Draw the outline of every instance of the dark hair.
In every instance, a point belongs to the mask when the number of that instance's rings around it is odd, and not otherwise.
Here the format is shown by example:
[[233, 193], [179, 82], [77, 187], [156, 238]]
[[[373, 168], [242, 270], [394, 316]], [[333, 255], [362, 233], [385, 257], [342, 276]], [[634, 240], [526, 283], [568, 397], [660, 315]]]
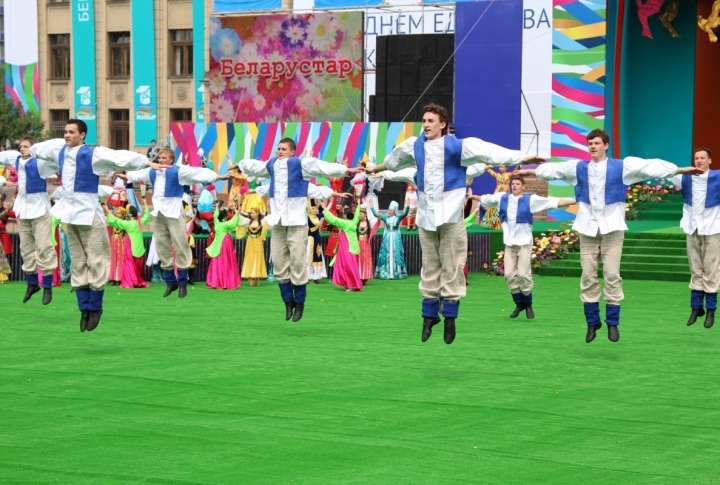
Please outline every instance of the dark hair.
[[35, 138], [34, 138], [30, 136], [24, 136], [19, 142], [26, 141], [30, 142], [31, 145], [34, 145], [36, 142]]
[[227, 220], [229, 212], [229, 209], [227, 208], [221, 208], [223, 209], [219, 209], [218, 220], [221, 222], [223, 222]]
[[442, 134], [445, 135], [448, 133], [449, 117], [447, 110], [442, 106], [438, 104], [432, 103], [423, 107], [423, 114], [428, 113], [433, 113], [438, 115], [440, 123], [445, 123], [446, 127], [442, 130]]
[[519, 180], [523, 186], [526, 183], [524, 177], [520, 175], [515, 175], [511, 177], [509, 183], [512, 184], [512, 181], [515, 180]]
[[71, 119], [67, 120], [66, 125], [72, 124], [76, 125], [80, 134], [87, 134], [88, 130], [87, 124], [84, 121], [76, 119]]
[[699, 152], [704, 151], [706, 152], [709, 159], [712, 158], [712, 154], [710, 149], [709, 148], [701, 147], [697, 147], [699, 148], [695, 148], [693, 152], [693, 156], [694, 156]]
[[137, 216], [137, 210], [134, 206], [130, 206], [128, 209], [127, 214], [131, 216], [132, 218], [136, 218]]
[[287, 138], [282, 138], [279, 142], [279, 144], [286, 144], [289, 146], [290, 150], [294, 152], [296, 149], [296, 144], [294, 140], [286, 137]]
[[150, 141], [152, 142], [150, 143], [156, 143], [156, 140], [154, 139]]
[[598, 137], [602, 140], [604, 144], [609, 144], [610, 139], [608, 133], [604, 130], [598, 129], [594, 129], [588, 133], [587, 138], [586, 138], [588, 142], [593, 139]]

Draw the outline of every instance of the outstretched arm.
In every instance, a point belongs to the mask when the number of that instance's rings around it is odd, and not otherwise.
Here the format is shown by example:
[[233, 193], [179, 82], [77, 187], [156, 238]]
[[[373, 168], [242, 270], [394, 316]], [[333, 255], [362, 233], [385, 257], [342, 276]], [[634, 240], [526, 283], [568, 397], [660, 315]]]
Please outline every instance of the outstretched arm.
[[477, 163], [484, 163], [490, 166], [507, 166], [533, 162], [540, 163], [545, 160], [534, 156], [526, 156], [518, 150], [511, 150], [482, 140], [478, 138], [464, 138], [462, 142], [461, 165], [468, 166]]
[[[205, 168], [193, 167], [182, 165], [178, 172], [178, 182], [182, 185], [205, 184], [213, 183], [214, 182], [222, 177], [217, 174], [212, 170]], [[230, 178], [228, 176], [221, 179]]]
[[513, 173], [516, 175], [535, 175], [537, 178], [547, 180], [561, 180], [573, 185], [577, 185], [577, 178], [576, 174], [578, 161], [574, 161], [555, 163], [550, 163], [544, 164], [538, 167], [533, 171], [520, 170]]
[[416, 187], [416, 183], [414, 178], [416, 173], [417, 173], [417, 169], [413, 166], [396, 171], [385, 171], [380, 174], [385, 180], [396, 182], [402, 182], [410, 184]]
[[257, 177], [269, 177], [269, 172], [267, 171], [267, 167], [266, 163], [258, 160], [250, 159], [245, 159], [238, 162], [237, 166], [244, 174]]
[[16, 162], [17, 158], [21, 156], [20, 152], [13, 150], [7, 150], [0, 153], [0, 166], [14, 166], [15, 162]]
[[330, 178], [344, 178], [347, 173], [357, 173], [363, 170], [360, 168], [347, 168], [344, 164], [336, 163], [331, 163], [325, 162], [313, 157], [307, 157], [302, 159], [301, 164], [303, 175], [303, 177], [307, 180], [317, 177]]
[[30, 148], [30, 155], [38, 160], [38, 169], [42, 177], [45, 173], [48, 176], [59, 171], [59, 153], [66, 144], [64, 139], [54, 139], [34, 144]]
[[378, 173], [386, 170], [397, 171], [417, 165], [414, 156], [414, 144], [418, 137], [410, 137], [392, 150], [390, 154], [387, 155], [383, 163], [374, 167], [365, 168], [368, 173]]
[[703, 173], [695, 167], [687, 167], [679, 168], [675, 164], [659, 159], [644, 159], [636, 157], [626, 157], [623, 161], [623, 182], [628, 185], [650, 179], [657, 178], [663, 178], [676, 175], [681, 175], [685, 174], [692, 175], [698, 175]]
[[115, 171], [139, 170], [148, 166], [149, 162], [146, 156], [127, 150], [114, 150], [104, 147], [95, 147], [93, 151], [92, 165], [93, 171], [96, 175], [101, 175], [108, 172]]
[[495, 194], [488, 194], [480, 196], [476, 195], [473, 195], [469, 198], [473, 200], [479, 201], [482, 206], [488, 208], [492, 208], [496, 209], [499, 208], [502, 196], [506, 195], [504, 193], [500, 192]]

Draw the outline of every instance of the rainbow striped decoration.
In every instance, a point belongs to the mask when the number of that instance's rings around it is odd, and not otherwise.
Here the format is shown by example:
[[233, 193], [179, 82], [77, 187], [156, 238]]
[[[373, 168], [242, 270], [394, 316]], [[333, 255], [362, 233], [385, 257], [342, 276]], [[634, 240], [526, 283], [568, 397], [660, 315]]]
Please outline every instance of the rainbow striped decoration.
[[21, 105], [24, 112], [31, 112], [39, 116], [39, 84], [37, 63], [19, 66], [5, 63], [5, 88], [6, 96], [12, 100], [16, 105]]
[[178, 161], [188, 156], [191, 166], [199, 166], [201, 162], [197, 153], [200, 148], [212, 162], [218, 173], [227, 173], [226, 155], [229, 154], [233, 162], [248, 158], [267, 160], [273, 156], [281, 138], [292, 138], [297, 144], [296, 154], [301, 154], [309, 150], [316, 158], [330, 162], [346, 159], [352, 167], [360, 160], [377, 160], [380, 164], [393, 148], [411, 136], [419, 136], [423, 123], [312, 122], [290, 122], [283, 123], [173, 123], [170, 128]]
[[[605, 110], [606, 26], [606, 0], [553, 0], [553, 47], [551, 160], [555, 162], [590, 158], [587, 149], [586, 136], [591, 130], [604, 127]], [[550, 181], [549, 195], [560, 197], [574, 197], [573, 187], [563, 182]], [[547, 219], [564, 220], [574, 219], [577, 205], [566, 210], [549, 211]]]

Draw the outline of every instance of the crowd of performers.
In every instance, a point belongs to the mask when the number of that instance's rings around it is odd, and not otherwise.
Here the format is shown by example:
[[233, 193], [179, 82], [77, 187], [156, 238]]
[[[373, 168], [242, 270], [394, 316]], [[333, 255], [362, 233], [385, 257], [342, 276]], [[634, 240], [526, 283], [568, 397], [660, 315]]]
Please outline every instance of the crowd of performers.
[[[628, 185], [649, 179], [672, 177], [685, 197], [681, 226], [686, 232], [691, 274], [691, 315], [688, 326], [705, 314], [705, 328], [713, 327], [720, 273], [720, 171], [710, 171], [710, 149], [696, 149], [693, 166], [681, 168], [664, 160], [629, 157], [622, 160], [607, 158], [609, 138], [603, 130], [593, 130], [586, 136], [591, 160], [554, 163], [507, 173], [508, 166], [541, 163], [545, 161], [474, 138], [459, 139], [447, 134], [448, 114], [442, 106], [431, 104], [424, 108], [423, 133], [396, 146], [381, 164], [361, 163], [356, 167], [320, 161], [309, 154], [299, 159], [293, 139], [281, 139], [275, 156], [267, 161], [247, 159], [229, 165], [229, 174], [219, 176], [210, 168], [175, 164], [175, 151], [161, 148], [151, 160], [137, 153], [84, 145], [87, 127], [81, 120], [68, 120], [64, 138], [35, 144], [31, 138], [22, 139], [19, 152], [0, 152], [0, 164], [16, 168], [17, 183], [0, 177], [0, 185], [18, 185], [14, 207], [0, 206], [0, 275], [9, 271], [7, 258], [13, 255], [3, 235], [7, 217], [17, 217], [27, 290], [23, 303], [43, 289], [43, 305], [51, 302], [53, 281], [69, 278], [78, 301], [81, 332], [96, 329], [103, 311], [104, 286], [111, 283], [130, 288], [144, 288], [143, 265], [159, 265], [158, 274], [166, 284], [165, 298], [176, 292], [185, 299], [197, 256], [193, 254], [193, 232], [209, 231], [206, 256], [210, 258], [206, 286], [231, 290], [241, 285], [241, 276], [253, 287], [265, 280], [277, 281], [287, 320], [299, 321], [304, 315], [308, 282], [317, 283], [326, 277], [325, 260], [330, 257], [333, 283], [349, 291], [361, 291], [371, 278], [400, 279], [408, 277], [399, 228], [410, 217], [407, 227], [417, 226], [422, 251], [421, 292], [422, 342], [429, 340], [434, 326], [444, 320], [444, 342], [454, 342], [461, 298], [466, 295], [467, 226], [474, 224], [477, 211], [466, 211], [468, 201], [476, 200], [487, 209], [483, 222], [493, 227], [498, 224], [504, 232], [506, 282], [516, 306], [510, 317], [534, 318], [531, 268], [533, 213], [578, 203], [578, 213], [572, 229], [579, 232], [582, 270], [580, 294], [587, 323], [586, 342], [592, 342], [601, 326], [598, 262], [603, 261], [605, 316], [609, 341], [619, 341], [620, 305], [624, 298], [620, 268], [625, 222], [625, 197]], [[575, 200], [523, 194], [527, 174], [548, 180], [562, 180], [575, 186]], [[409, 184], [403, 211], [392, 201], [385, 215], [379, 211], [377, 195], [385, 179]], [[466, 188], [467, 181], [491, 170], [503, 189], [489, 195], [472, 195]], [[143, 200], [143, 208], [125, 184], [152, 184], [152, 212]], [[228, 179], [232, 185], [226, 205], [217, 199], [212, 183]], [[247, 238], [240, 271], [232, 235]], [[384, 229], [380, 250], [374, 262], [371, 241], [382, 224]], [[49, 197], [44, 179], [59, 174], [62, 185]], [[142, 232], [151, 221], [154, 235], [146, 256]], [[114, 171], [113, 188], [99, 185], [99, 175]], [[319, 241], [324, 224], [331, 232], [325, 251]], [[330, 178], [331, 187], [316, 186], [309, 181], [317, 177]], [[270, 229], [270, 261], [266, 261], [263, 241]], [[351, 177], [351, 193], [341, 192], [346, 177]]]

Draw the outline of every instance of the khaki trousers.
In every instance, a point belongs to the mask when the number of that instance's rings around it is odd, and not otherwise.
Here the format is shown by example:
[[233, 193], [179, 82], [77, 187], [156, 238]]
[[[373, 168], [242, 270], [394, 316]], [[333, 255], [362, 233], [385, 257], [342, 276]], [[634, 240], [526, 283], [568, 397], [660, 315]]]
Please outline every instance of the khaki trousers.
[[289, 281], [295, 286], [306, 285], [308, 281], [307, 260], [308, 228], [307, 224], [300, 226], [283, 226], [279, 224], [272, 227], [271, 244], [271, 251], [274, 275], [276, 279], [279, 283], [284, 283]]
[[517, 246], [506, 245], [504, 256], [505, 278], [506, 283], [511, 293], [522, 293], [526, 295], [530, 294], [534, 286], [532, 277], [531, 264], [532, 244]]
[[69, 249], [71, 257], [71, 287], [76, 288], [89, 287], [93, 290], [102, 290], [109, 278], [110, 266], [110, 245], [106, 225], [96, 213], [91, 226], [67, 224], [68, 231], [67, 235]]
[[689, 263], [691, 274], [690, 289], [694, 290], [703, 291], [706, 293], [717, 293], [720, 285], [720, 234], [710, 235], [707, 236], [699, 235], [696, 230], [692, 235], [687, 235], [686, 241]]
[[441, 296], [447, 300], [454, 301], [466, 296], [466, 285], [463, 271], [467, 258], [467, 234], [464, 222], [461, 217], [458, 222], [449, 223], [438, 226], [436, 231], [428, 231], [419, 227], [419, 236], [422, 253], [421, 281], [418, 288], [424, 299], [436, 299]]
[[27, 274], [36, 274], [40, 268], [44, 275], [49, 275], [58, 267], [58, 261], [56, 252], [52, 243], [52, 219], [49, 213], [46, 212], [43, 216], [32, 219], [20, 219], [18, 229], [20, 240], [20, 250], [23, 260], [22, 270]]
[[624, 298], [622, 287], [622, 279], [620, 275], [620, 266], [624, 237], [624, 231], [614, 231], [604, 235], [599, 234], [593, 237], [580, 234], [580, 250], [582, 271], [581, 282], [581, 300], [586, 303], [600, 302], [601, 292], [597, 269], [601, 260], [603, 264], [604, 290], [606, 303], [612, 305], [619, 305]]
[[[161, 262], [161, 266], [163, 270], [172, 270], [176, 264], [179, 269], [188, 269], [192, 263], [192, 256], [186, 230], [186, 222], [183, 213], [177, 218], [168, 218], [158, 211], [158, 215], [154, 219], [154, 232], [157, 252]], [[175, 260], [172, 255], [171, 244], [175, 251]]]

